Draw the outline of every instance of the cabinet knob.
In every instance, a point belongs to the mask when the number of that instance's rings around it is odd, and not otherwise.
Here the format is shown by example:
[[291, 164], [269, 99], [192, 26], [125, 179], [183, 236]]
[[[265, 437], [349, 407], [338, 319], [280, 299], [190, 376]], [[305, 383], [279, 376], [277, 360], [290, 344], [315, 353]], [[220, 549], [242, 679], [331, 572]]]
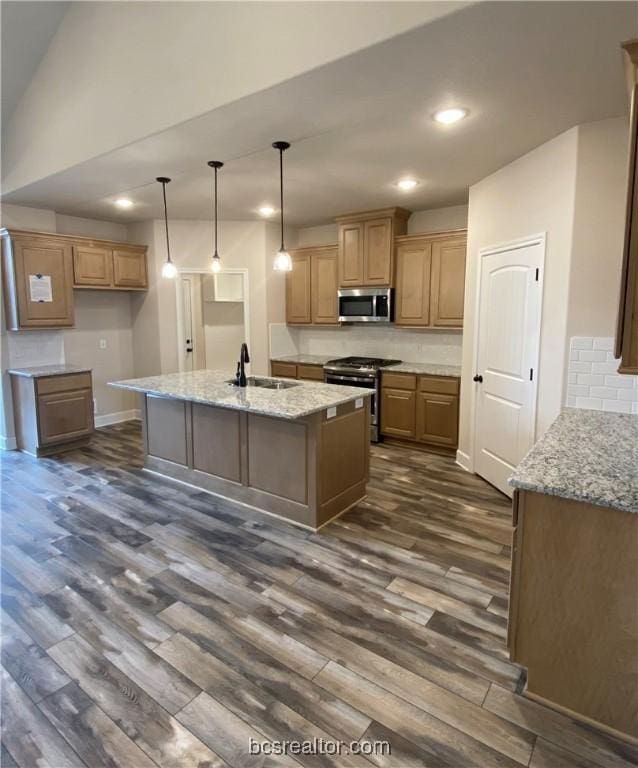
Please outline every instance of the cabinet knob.
[[473, 377], [473, 381], [475, 382], [482, 383], [483, 381], [483, 376], [478, 374]]

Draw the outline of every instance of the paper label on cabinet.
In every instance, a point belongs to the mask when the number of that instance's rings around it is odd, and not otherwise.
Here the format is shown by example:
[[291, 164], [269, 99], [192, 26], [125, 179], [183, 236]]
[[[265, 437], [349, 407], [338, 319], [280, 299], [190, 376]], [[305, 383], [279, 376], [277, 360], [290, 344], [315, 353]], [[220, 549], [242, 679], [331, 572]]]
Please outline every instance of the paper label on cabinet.
[[327, 409], [326, 414], [328, 419], [335, 417], [337, 414], [337, 408], [335, 407], [331, 407]]
[[364, 400], [362, 399], [364, 398], [357, 398], [355, 401], [355, 409], [359, 409], [363, 407]]
[[34, 275], [29, 275], [29, 279], [30, 301], [36, 303], [53, 302], [51, 276], [47, 275], [36, 274]]

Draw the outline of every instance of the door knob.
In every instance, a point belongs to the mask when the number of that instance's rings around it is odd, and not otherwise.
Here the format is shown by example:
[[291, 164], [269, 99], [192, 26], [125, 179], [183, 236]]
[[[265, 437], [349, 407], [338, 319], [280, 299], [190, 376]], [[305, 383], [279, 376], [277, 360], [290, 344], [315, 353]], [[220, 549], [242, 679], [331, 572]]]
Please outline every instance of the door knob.
[[475, 382], [482, 383], [483, 381], [483, 376], [478, 374], [473, 377], [473, 381]]

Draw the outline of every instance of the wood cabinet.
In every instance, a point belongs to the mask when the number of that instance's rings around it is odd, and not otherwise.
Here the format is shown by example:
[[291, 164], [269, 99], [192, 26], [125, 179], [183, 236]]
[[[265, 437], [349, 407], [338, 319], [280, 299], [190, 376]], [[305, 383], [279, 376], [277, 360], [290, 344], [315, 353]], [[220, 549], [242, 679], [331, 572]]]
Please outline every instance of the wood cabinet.
[[25, 234], [11, 238], [5, 230], [3, 234], [3, 275], [6, 322], [8, 330], [55, 328], [71, 327], [74, 321], [72, 255], [70, 245], [53, 237]]
[[297, 365], [294, 363], [275, 361], [271, 361], [271, 374], [273, 377], [288, 378], [297, 378]]
[[630, 110], [629, 163], [625, 233], [620, 298], [615, 349], [615, 357], [620, 359], [619, 373], [638, 374], [638, 39], [624, 44], [624, 53], [631, 105]]
[[286, 323], [291, 324], [338, 324], [337, 285], [337, 246], [320, 247], [296, 249], [290, 252], [294, 269], [286, 274]]
[[466, 233], [463, 229], [457, 231], [398, 237], [396, 243], [396, 271], [395, 324], [405, 326], [439, 328], [462, 328], [463, 322], [466, 252]]
[[384, 387], [382, 391], [381, 406], [381, 434], [405, 438], [415, 438], [415, 408], [416, 392], [402, 389], [395, 389]]
[[382, 375], [381, 390], [381, 434], [389, 437], [402, 439], [424, 444], [454, 449], [458, 443], [459, 378], [444, 377], [385, 371]]
[[54, 374], [29, 375], [18, 371], [10, 371], [11, 375], [17, 443], [20, 450], [39, 456], [73, 448], [87, 443], [94, 430], [93, 399], [91, 375], [90, 371]]
[[394, 238], [405, 233], [410, 212], [401, 208], [392, 208], [347, 215], [337, 218], [339, 229], [338, 258], [339, 262], [339, 287], [374, 286], [391, 286], [393, 282], [394, 268]]
[[324, 381], [324, 373], [322, 365], [303, 363], [295, 363], [271, 360], [271, 375], [275, 377], [286, 378], [293, 378], [303, 380]]
[[113, 281], [113, 262], [112, 251], [107, 248], [88, 245], [73, 245], [73, 264], [74, 286], [111, 286]]
[[147, 290], [146, 246], [131, 245], [80, 237], [15, 230], [1, 229], [2, 247], [2, 263], [6, 320], [8, 330], [51, 329], [71, 327], [74, 323], [74, 304], [73, 289], [130, 290]]

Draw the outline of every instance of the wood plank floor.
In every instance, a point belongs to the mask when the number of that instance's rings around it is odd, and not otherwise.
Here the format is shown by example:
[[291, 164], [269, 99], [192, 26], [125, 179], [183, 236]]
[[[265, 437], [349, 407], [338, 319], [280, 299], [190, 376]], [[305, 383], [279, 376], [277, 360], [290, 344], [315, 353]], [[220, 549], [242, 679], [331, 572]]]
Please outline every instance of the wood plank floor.
[[[511, 528], [509, 502], [481, 480], [458, 469], [451, 457], [374, 445], [368, 498], [345, 516], [314, 534], [141, 471], [140, 423], [132, 422], [99, 430], [90, 448], [39, 461], [15, 452], [2, 456], [2, 765], [26, 768], [98, 767], [173, 768], [228, 766], [381, 766], [583, 768], [637, 765], [638, 750], [521, 697], [523, 672], [509, 661], [505, 646]], [[250, 756], [249, 739], [259, 742], [319, 739], [357, 743], [390, 742], [391, 754]]]

